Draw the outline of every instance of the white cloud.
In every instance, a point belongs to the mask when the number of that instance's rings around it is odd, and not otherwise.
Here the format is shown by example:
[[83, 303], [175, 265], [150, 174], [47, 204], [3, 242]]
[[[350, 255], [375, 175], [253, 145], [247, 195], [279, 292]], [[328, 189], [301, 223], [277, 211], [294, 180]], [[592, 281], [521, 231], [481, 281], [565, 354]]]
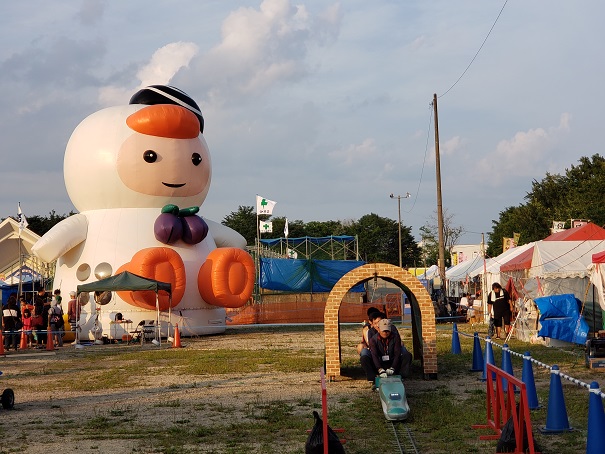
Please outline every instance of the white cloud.
[[342, 162], [348, 166], [355, 164], [358, 164], [376, 156], [378, 152], [376, 145], [375, 140], [371, 138], [367, 138], [360, 144], [352, 144], [345, 148], [333, 151], [328, 154], [330, 158]]
[[102, 87], [99, 91], [99, 102], [106, 106], [124, 104], [132, 95], [136, 90], [152, 84], [168, 84], [178, 71], [188, 66], [191, 60], [198, 53], [198, 46], [190, 42], [174, 42], [166, 45], [155, 51], [149, 62], [138, 71], [136, 75], [140, 83], [137, 88], [120, 86], [110, 86]]
[[512, 139], [499, 142], [494, 151], [477, 162], [477, 173], [483, 182], [488, 182], [495, 186], [502, 184], [511, 176], [532, 177], [543, 175], [547, 165], [546, 159], [556, 147], [558, 140], [571, 129], [569, 125], [571, 116], [567, 113], [563, 113], [560, 118], [559, 125], [547, 129], [541, 128], [531, 129], [526, 132], [521, 131], [515, 134]]
[[292, 5], [289, 0], [264, 0], [258, 8], [242, 7], [230, 13], [223, 22], [221, 29], [222, 41], [205, 54], [200, 56], [192, 72], [185, 77], [192, 79], [196, 77], [202, 80], [214, 102], [220, 103], [222, 98], [241, 100], [242, 95], [255, 96], [276, 85], [299, 80], [307, 75], [309, 71], [307, 57], [313, 45], [323, 45], [339, 33], [340, 21], [340, 10], [338, 4], [332, 5], [321, 13], [312, 15], [304, 5]]
[[190, 61], [198, 53], [198, 46], [190, 42], [178, 42], [171, 43], [157, 50], [153, 55], [150, 62], [138, 71], [137, 76], [141, 82], [139, 88], [154, 84], [167, 84], [180, 69], [188, 66]]

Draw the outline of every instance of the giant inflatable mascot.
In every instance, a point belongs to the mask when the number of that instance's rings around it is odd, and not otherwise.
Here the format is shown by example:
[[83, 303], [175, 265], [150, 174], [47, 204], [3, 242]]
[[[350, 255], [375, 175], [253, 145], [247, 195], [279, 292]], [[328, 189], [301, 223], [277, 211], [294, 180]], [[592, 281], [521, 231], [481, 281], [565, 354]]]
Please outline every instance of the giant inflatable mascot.
[[136, 92], [128, 105], [105, 108], [89, 116], [78, 125], [67, 144], [64, 160], [64, 177], [68, 194], [79, 214], [68, 217], [48, 231], [34, 246], [33, 252], [45, 262], [57, 261], [54, 284], [65, 296], [81, 285], [129, 271], [139, 276], [172, 284], [172, 298], [162, 292], [121, 290], [96, 296], [87, 293], [79, 298], [81, 339], [96, 339], [101, 331], [110, 337], [117, 313], [136, 324], [143, 320], [159, 320], [164, 334], [170, 325], [178, 324], [182, 334], [212, 334], [225, 330], [225, 307], [239, 307], [246, 303], [254, 290], [254, 262], [245, 249], [246, 241], [240, 234], [227, 227], [197, 215], [209, 189], [211, 178], [211, 165], [208, 147], [203, 136], [204, 121], [199, 107], [185, 92], [171, 86], [153, 85]]

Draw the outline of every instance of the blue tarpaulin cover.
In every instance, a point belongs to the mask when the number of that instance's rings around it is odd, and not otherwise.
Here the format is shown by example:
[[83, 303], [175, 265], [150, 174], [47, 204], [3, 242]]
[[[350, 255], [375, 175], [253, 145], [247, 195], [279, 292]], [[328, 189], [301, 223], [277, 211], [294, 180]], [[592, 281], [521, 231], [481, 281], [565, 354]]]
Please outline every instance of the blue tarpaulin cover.
[[[366, 263], [361, 261], [317, 260], [295, 259], [277, 259], [261, 258], [260, 287], [269, 290], [299, 292], [330, 292], [338, 280], [348, 272]], [[362, 283], [353, 287], [350, 291], [362, 292], [366, 291]]]
[[538, 336], [547, 337], [578, 344], [585, 344], [589, 330], [588, 325], [580, 312], [582, 305], [581, 301], [572, 294], [564, 294], [536, 298], [535, 301], [540, 311], [540, 316], [541, 328], [538, 333]]

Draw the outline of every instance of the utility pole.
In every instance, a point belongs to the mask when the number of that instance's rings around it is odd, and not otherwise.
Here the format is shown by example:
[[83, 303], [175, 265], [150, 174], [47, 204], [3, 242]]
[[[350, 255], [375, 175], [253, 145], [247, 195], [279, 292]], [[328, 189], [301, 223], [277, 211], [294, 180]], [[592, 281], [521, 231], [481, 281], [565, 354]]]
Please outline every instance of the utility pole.
[[412, 195], [408, 192], [407, 191], [405, 196], [398, 195], [396, 196], [392, 193], [390, 194], [390, 198], [394, 199], [395, 197], [398, 201], [398, 231], [399, 251], [399, 267], [402, 268], [402, 248], [401, 225], [401, 208], [400, 206], [401, 198], [408, 198]]
[[445, 273], [445, 258], [444, 235], [444, 227], [442, 202], [441, 179], [440, 163], [439, 144], [438, 114], [437, 105], [437, 95], [434, 93], [433, 103], [435, 131], [435, 148], [436, 170], [437, 200], [438, 233], [439, 249], [439, 261], [438, 265], [441, 282], [442, 293], [444, 298], [445, 303], [447, 299]]

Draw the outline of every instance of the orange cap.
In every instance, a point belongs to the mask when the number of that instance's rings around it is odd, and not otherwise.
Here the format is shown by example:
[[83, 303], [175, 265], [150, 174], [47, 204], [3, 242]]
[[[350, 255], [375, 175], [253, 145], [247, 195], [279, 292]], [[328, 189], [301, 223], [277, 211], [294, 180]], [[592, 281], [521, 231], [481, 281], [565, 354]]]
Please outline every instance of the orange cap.
[[161, 137], [183, 139], [188, 139], [197, 137], [200, 132], [200, 124], [198, 118], [189, 110], [179, 106], [164, 104], [146, 106], [128, 117], [126, 121], [127, 125], [133, 130], [143, 134]]

